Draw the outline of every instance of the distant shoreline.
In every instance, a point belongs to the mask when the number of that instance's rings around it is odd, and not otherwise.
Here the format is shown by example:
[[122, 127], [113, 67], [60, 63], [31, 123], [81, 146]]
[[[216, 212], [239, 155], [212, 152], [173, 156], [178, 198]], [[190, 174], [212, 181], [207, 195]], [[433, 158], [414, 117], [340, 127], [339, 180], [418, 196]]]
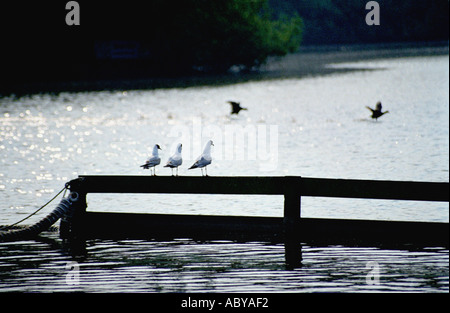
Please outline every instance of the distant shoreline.
[[449, 42], [426, 42], [424, 43], [398, 43], [354, 45], [305, 46], [300, 48], [299, 52], [282, 57], [270, 57], [266, 64], [262, 65], [259, 70], [243, 73], [229, 73], [221, 75], [214, 75], [202, 74], [180, 77], [119, 78], [104, 80], [56, 81], [50, 82], [35, 82], [12, 86], [8, 90], [0, 91], [0, 96], [19, 96], [38, 93], [49, 93], [94, 91], [109, 90], [140, 90], [164, 88], [184, 88], [197, 86], [226, 85], [244, 82], [285, 78], [298, 78], [309, 76], [325, 75], [338, 72], [349, 71], [349, 69], [340, 69], [325, 67], [325, 64], [350, 62], [386, 58], [415, 57], [449, 55]]
[[280, 72], [284, 72], [285, 75], [302, 75], [323, 75], [328, 74], [332, 71], [336, 72], [336, 69], [325, 68], [324, 65], [332, 63], [344, 63], [378, 59], [390, 59], [394, 58], [415, 57], [438, 56], [449, 54], [449, 47], [448, 42], [433, 42], [429, 43], [396, 43], [378, 44], [356, 45], [343, 45], [315, 46], [301, 47], [298, 53], [288, 55], [282, 58], [273, 58], [261, 69], [271, 73]]

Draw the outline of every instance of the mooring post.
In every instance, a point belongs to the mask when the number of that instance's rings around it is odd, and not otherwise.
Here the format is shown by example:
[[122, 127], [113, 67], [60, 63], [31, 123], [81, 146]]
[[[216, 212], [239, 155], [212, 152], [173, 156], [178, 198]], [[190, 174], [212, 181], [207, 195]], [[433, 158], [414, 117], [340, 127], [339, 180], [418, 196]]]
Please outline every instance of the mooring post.
[[60, 221], [60, 237], [68, 241], [70, 249], [73, 255], [84, 255], [85, 253], [86, 242], [82, 230], [83, 226], [83, 222], [85, 218], [87, 205], [86, 194], [87, 194], [82, 185], [83, 179], [79, 178], [71, 181], [66, 185], [70, 191], [69, 197], [75, 200], [72, 205], [74, 205], [71, 216], [67, 216]]
[[283, 221], [284, 225], [285, 253], [286, 264], [288, 268], [296, 268], [301, 266], [302, 255], [300, 238], [298, 236], [298, 228], [300, 224], [301, 208], [301, 177], [286, 177], [284, 188], [284, 216]]

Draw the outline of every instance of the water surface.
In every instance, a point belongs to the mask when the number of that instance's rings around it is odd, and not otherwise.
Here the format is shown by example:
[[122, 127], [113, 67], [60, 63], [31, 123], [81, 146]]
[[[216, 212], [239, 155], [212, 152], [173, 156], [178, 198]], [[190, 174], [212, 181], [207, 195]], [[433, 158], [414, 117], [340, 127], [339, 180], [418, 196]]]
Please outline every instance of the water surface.
[[[218, 86], [144, 90], [133, 90], [39, 94], [19, 98], [7, 97], [0, 99], [0, 204], [0, 225], [11, 224], [33, 212], [60, 190], [66, 182], [82, 174], [149, 175], [138, 166], [146, 160], [155, 142], [162, 146], [162, 164], [172, 154], [177, 143], [182, 141], [184, 162], [179, 175], [201, 175], [199, 171], [186, 171], [209, 138], [214, 139], [213, 161], [207, 173], [214, 176], [294, 176], [317, 177], [449, 182], [449, 58], [444, 56], [373, 60], [326, 65], [351, 70], [324, 76], [278, 79]], [[27, 241], [0, 244], [1, 291], [16, 291], [372, 291], [448, 291], [448, 250], [413, 252], [341, 247], [304, 247], [303, 267], [294, 271], [285, 270], [283, 245], [225, 243], [195, 243], [187, 240], [171, 242], [116, 241], [91, 241], [88, 250], [88, 258], [80, 264], [82, 280], [76, 287], [65, 284], [66, 264], [71, 259], [57, 243]], [[283, 198], [278, 196], [204, 195], [105, 195], [88, 195], [88, 209], [94, 211], [273, 216], [282, 216]], [[313, 217], [448, 222], [448, 203], [320, 198], [302, 198], [302, 216]], [[381, 284], [374, 286], [366, 284], [366, 265], [371, 259], [381, 265]], [[366, 106], [375, 106], [376, 101], [382, 101], [384, 110], [391, 111], [377, 121], [372, 120]], [[239, 101], [249, 109], [236, 116], [230, 116], [229, 100]], [[243, 143], [229, 141], [231, 131], [246, 130]], [[255, 136], [266, 134], [266, 139], [250, 147], [252, 131]], [[33, 223], [49, 213], [51, 207], [30, 218], [26, 223]], [[159, 167], [157, 175], [170, 175], [170, 169]]]

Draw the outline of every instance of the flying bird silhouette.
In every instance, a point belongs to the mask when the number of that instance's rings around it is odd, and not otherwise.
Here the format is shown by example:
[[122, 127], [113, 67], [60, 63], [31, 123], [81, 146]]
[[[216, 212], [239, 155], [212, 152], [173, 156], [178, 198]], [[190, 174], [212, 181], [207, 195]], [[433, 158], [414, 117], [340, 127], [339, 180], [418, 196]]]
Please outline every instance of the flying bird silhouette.
[[378, 102], [377, 103], [375, 109], [373, 109], [368, 106], [365, 107], [370, 110], [372, 113], [371, 118], [376, 120], [383, 115], [387, 113], [389, 113], [389, 111], [382, 112], [382, 105], [380, 101]]
[[231, 106], [231, 114], [237, 114], [242, 110], [247, 110], [247, 108], [245, 108], [241, 107], [239, 102], [231, 101], [227, 101]]

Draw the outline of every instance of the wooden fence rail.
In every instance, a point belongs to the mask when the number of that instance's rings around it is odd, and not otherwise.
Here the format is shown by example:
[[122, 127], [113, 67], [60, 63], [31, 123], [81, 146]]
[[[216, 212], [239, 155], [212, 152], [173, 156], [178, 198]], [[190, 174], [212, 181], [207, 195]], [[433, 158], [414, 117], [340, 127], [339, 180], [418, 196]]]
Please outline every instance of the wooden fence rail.
[[338, 179], [312, 178], [293, 176], [255, 177], [227, 177], [157, 176], [106, 176], [81, 176], [69, 184], [73, 187], [80, 188], [89, 193], [169, 193], [240, 194], [283, 195], [287, 192], [303, 196], [350, 198], [381, 199], [436, 201], [449, 201], [449, 182], [424, 182]]
[[156, 237], [161, 234], [169, 236], [205, 236], [235, 238], [243, 234], [258, 234], [264, 237], [279, 238], [291, 237], [312, 239], [316, 238], [331, 241], [336, 238], [374, 239], [395, 242], [411, 242], [425, 245], [430, 243], [448, 246], [449, 223], [367, 221], [301, 218], [301, 196], [349, 198], [449, 202], [449, 182], [425, 182], [337, 179], [314, 178], [287, 176], [263, 177], [248, 177], [136, 176], [83, 176], [69, 182], [69, 190], [78, 192], [85, 202], [86, 193], [161, 193], [184, 194], [219, 194], [284, 195], [284, 218], [257, 217], [203, 216], [181, 215], [114, 213], [102, 213], [86, 212], [86, 205], [77, 213], [72, 229], [76, 230], [85, 237]]

